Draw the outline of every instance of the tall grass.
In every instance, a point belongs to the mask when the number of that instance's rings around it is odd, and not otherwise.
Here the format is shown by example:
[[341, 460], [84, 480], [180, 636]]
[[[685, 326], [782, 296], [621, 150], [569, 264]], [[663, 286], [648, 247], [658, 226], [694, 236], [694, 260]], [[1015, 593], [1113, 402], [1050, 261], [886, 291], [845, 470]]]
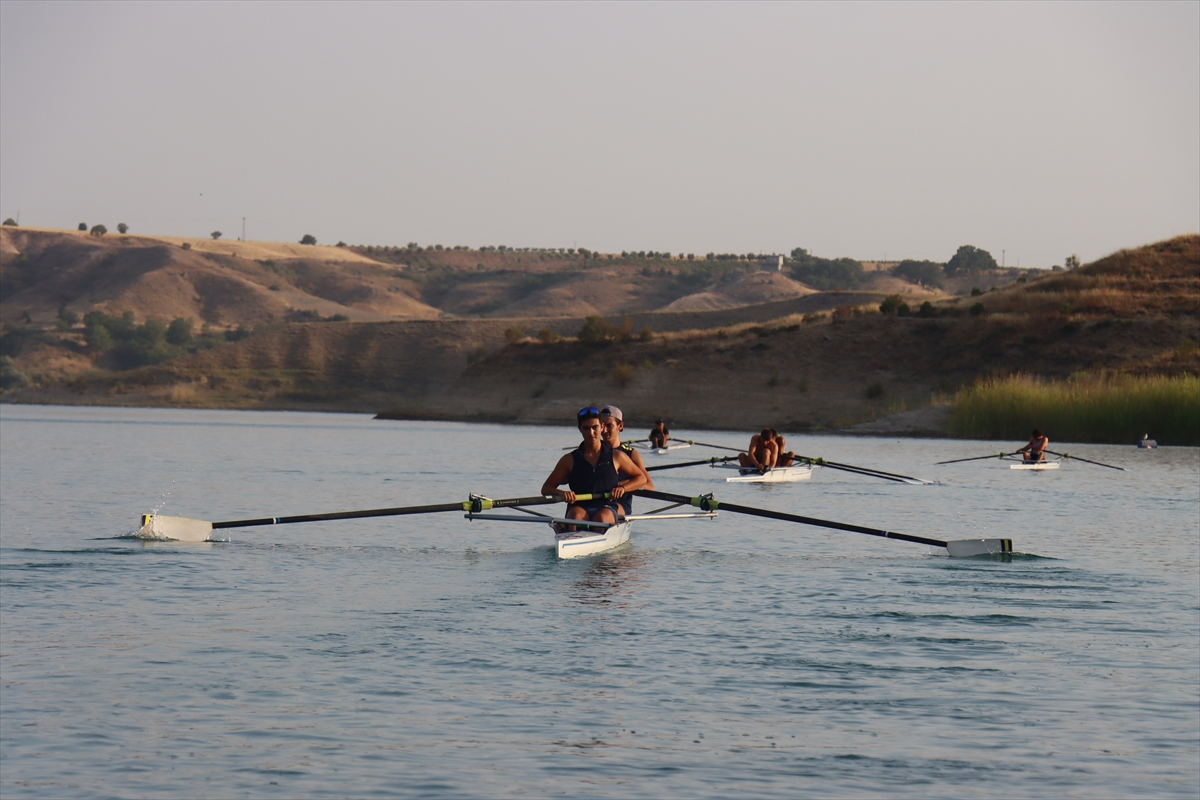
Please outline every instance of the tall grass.
[[1054, 441], [1133, 444], [1146, 433], [1164, 445], [1200, 446], [1200, 376], [1173, 376], [1081, 375], [1059, 383], [1025, 375], [989, 380], [960, 391], [952, 400], [950, 426], [952, 435], [968, 438], [1026, 440], [1033, 428], [1040, 428]]

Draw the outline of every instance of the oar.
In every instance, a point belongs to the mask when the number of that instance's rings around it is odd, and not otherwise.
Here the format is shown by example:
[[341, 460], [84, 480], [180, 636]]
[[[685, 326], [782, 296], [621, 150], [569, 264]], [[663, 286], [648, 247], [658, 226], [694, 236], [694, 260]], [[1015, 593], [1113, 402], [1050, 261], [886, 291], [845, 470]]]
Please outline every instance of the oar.
[[[140, 534], [191, 542], [207, 541], [213, 529], [246, 527], [307, 522], [336, 520], [460, 511], [478, 513], [488, 509], [532, 505], [542, 505], [564, 502], [560, 496], [535, 496], [521, 498], [499, 499], [495, 500], [481, 497], [471, 497], [468, 501], [429, 505], [364, 510], [215, 522], [154, 514], [142, 514]], [[578, 494], [575, 498], [579, 501], [602, 499], [608, 495], [592, 495]]]
[[728, 457], [715, 457], [708, 459], [697, 460], [664, 465], [659, 465], [647, 467], [646, 471], [664, 470], [669, 469], [699, 465], [718, 465], [730, 461], [737, 460], [737, 456], [730, 456]]
[[651, 490], [637, 490], [633, 494], [663, 501], [692, 505], [706, 511], [716, 511], [721, 510], [797, 523], [906, 541], [933, 546], [946, 548], [952, 557], [964, 557], [992, 553], [1012, 553], [1012, 539], [980, 539], [945, 541], [895, 532], [824, 520], [792, 514], [719, 502], [711, 496], [690, 497]]
[[736, 452], [744, 452], [744, 450], [740, 448], [717, 445], [690, 440], [681, 440], [691, 445], [707, 447], [715, 449], [719, 449]]
[[815, 466], [822, 466], [872, 477], [876, 477], [897, 482], [922, 485], [930, 485], [936, 482], [870, 468], [829, 461], [824, 459], [801, 456], [796, 456], [796, 460], [802, 460]]
[[1016, 455], [1022, 451], [1016, 451], [1012, 453], [1001, 453], [993, 455], [989, 455], [976, 457], [957, 459], [935, 463], [940, 465], [956, 463], [993, 458], [1003, 458], [1009, 456]]
[[1059, 453], [1047, 450], [1045, 452], [1065, 458], [1077, 460], [1096, 465], [1122, 471], [1125, 471], [1124, 468], [1093, 461], [1076, 456], [1072, 456], [1065, 453]]

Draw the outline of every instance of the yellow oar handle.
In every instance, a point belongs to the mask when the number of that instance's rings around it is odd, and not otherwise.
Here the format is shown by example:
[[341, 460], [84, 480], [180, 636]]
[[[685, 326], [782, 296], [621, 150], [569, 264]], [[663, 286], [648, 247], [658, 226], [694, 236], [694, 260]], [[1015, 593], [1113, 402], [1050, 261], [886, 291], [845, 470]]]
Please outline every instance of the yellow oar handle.
[[[494, 500], [482, 497], [474, 497], [461, 503], [462, 510], [469, 513], [481, 513], [482, 511], [519, 505], [525, 505], [532, 504], [532, 498], [522, 498], [515, 500]], [[601, 494], [576, 494], [576, 502], [605, 499], [611, 496], [607, 493]], [[562, 498], [551, 495], [543, 495], [542, 499], [548, 502], [560, 502]]]

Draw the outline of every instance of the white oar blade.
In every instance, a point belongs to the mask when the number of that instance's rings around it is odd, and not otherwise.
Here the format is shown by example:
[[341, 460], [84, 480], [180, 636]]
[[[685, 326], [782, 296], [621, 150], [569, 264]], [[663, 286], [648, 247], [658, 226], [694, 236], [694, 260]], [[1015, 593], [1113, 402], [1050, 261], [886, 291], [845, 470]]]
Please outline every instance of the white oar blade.
[[970, 539], [951, 541], [947, 542], [947, 549], [951, 557], [964, 558], [982, 555], [997, 554], [1009, 554], [1013, 552], [1011, 539]]
[[187, 518], [154, 514], [144, 514], [141, 519], [142, 525], [139, 531], [139, 536], [158, 539], [170, 539], [186, 542], [201, 542], [208, 541], [212, 530], [212, 522]]

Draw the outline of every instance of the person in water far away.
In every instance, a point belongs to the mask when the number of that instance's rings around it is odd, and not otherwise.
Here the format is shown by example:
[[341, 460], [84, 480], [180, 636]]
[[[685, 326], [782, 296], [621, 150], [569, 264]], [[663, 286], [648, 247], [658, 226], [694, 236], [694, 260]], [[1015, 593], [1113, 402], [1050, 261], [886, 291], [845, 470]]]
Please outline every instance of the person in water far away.
[[755, 469], [763, 473], [776, 466], [779, 454], [779, 446], [776, 441], [774, 433], [771, 429], [765, 428], [759, 433], [753, 435], [747, 452], [738, 454], [739, 464], [745, 468]]
[[[602, 440], [615, 450], [619, 450], [627, 455], [638, 469], [646, 476], [646, 482], [641, 488], [654, 490], [653, 482], [647, 471], [642, 457], [632, 445], [620, 442], [620, 433], [624, 430], [623, 415], [620, 409], [611, 405], [606, 405], [600, 408], [600, 419], [602, 427]], [[622, 518], [632, 513], [632, 497], [627, 492], [618, 502], [618, 513]]]
[[1039, 462], [1044, 460], [1046, 449], [1049, 443], [1048, 437], [1043, 434], [1040, 429], [1034, 429], [1029, 443], [1017, 451], [1024, 454], [1023, 458], [1025, 462]]
[[666, 448], [670, 437], [669, 431], [664, 420], [659, 419], [655, 421], [654, 426], [649, 434], [649, 441], [652, 449], [659, 449]]
[[[561, 457], [541, 488], [542, 496], [560, 495], [568, 505], [565, 516], [570, 519], [615, 524], [618, 514], [617, 502], [625, 493], [641, 488], [647, 480], [646, 476], [623, 451], [614, 449], [603, 441], [599, 408], [585, 407], [577, 413], [578, 428], [584, 439], [577, 449]], [[577, 494], [601, 495], [607, 493], [610, 499], [595, 499], [577, 502]], [[564, 491], [559, 488], [565, 482], [570, 488]]]

